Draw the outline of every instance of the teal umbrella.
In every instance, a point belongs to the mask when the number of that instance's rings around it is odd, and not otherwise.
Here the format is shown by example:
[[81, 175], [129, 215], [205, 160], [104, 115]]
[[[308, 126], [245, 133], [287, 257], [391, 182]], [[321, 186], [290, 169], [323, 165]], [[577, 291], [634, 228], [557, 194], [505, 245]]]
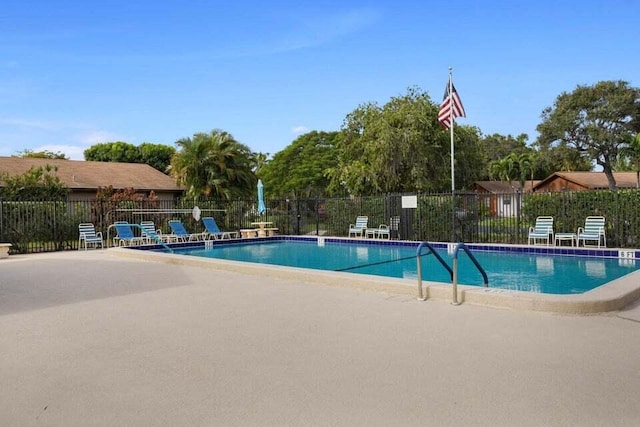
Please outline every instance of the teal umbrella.
[[262, 214], [266, 211], [266, 207], [264, 201], [264, 187], [262, 182], [259, 178], [257, 186], [258, 194], [258, 214]]

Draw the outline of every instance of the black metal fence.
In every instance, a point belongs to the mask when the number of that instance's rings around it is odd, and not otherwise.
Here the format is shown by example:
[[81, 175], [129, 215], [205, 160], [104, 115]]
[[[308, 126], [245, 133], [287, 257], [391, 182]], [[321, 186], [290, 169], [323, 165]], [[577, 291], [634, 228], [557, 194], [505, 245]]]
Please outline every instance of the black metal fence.
[[371, 228], [383, 224], [390, 226], [392, 238], [420, 241], [463, 241], [469, 243], [500, 243], [527, 244], [528, 228], [533, 225], [537, 216], [554, 216], [555, 232], [574, 232], [590, 214], [605, 216], [608, 247], [637, 248], [640, 244], [640, 190], [599, 190], [593, 191], [521, 194], [517, 192], [497, 194], [477, 193], [435, 194], [388, 194], [379, 196], [317, 199], [280, 199], [266, 200], [267, 211], [261, 214], [257, 212], [255, 200], [224, 201], [220, 200], [130, 201], [105, 202], [91, 201], [16, 201], [0, 200], [0, 242], [12, 243], [11, 253], [28, 253], [78, 249], [78, 223], [92, 222], [106, 239], [114, 236], [109, 226], [118, 220], [136, 223], [151, 220], [165, 232], [169, 232], [168, 219], [181, 219], [190, 232], [203, 232], [203, 224], [194, 218], [193, 211], [197, 205], [202, 217], [213, 216], [222, 230], [236, 230], [253, 227], [252, 222], [271, 221], [281, 234], [345, 236], [358, 215], [368, 215]]

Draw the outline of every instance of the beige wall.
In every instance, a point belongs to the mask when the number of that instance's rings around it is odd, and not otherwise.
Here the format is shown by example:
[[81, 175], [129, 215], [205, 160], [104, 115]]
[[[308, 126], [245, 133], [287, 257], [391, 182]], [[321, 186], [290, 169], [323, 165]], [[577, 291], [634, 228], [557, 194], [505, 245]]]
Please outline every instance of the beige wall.
[[[95, 200], [96, 194], [96, 190], [71, 190], [68, 197], [68, 201], [91, 201]], [[161, 201], [172, 200], [181, 195], [173, 192], [165, 192], [157, 191], [156, 193], [157, 199]]]

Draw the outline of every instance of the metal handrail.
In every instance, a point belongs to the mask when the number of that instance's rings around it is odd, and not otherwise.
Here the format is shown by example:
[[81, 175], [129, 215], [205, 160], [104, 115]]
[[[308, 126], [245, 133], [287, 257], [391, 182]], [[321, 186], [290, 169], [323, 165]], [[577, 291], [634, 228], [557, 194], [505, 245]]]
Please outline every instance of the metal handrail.
[[[426, 241], [420, 243], [416, 251], [416, 255], [417, 269], [419, 300], [426, 300], [426, 298], [423, 294], [422, 281], [422, 277], [421, 270], [422, 272], [421, 259], [421, 255], [433, 254], [440, 263], [449, 273], [453, 281], [453, 272], [451, 268], [444, 260], [430, 243]], [[427, 247], [430, 252], [423, 254], [421, 254], [422, 247]]]
[[469, 257], [473, 263], [479, 271], [483, 277], [484, 283], [484, 287], [488, 287], [488, 277], [484, 269], [479, 263], [475, 257], [464, 243], [460, 242], [456, 246], [453, 253], [453, 278], [452, 283], [453, 297], [452, 304], [456, 305], [460, 304], [457, 299], [458, 258], [458, 254], [460, 250], [463, 250]]

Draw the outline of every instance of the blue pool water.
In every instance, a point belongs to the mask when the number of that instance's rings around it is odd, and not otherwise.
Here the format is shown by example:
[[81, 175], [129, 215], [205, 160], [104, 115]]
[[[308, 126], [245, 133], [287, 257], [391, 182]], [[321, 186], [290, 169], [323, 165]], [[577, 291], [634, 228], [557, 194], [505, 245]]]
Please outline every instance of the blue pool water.
[[[208, 249], [180, 249], [175, 253], [212, 258], [332, 271], [341, 271], [390, 277], [417, 279], [416, 247], [332, 242], [327, 241], [322, 247], [314, 241], [295, 241], [277, 240], [257, 243], [218, 244]], [[572, 294], [583, 293], [636, 270], [635, 261], [604, 258], [496, 252], [472, 251], [475, 257], [487, 272], [490, 287], [553, 294]], [[451, 283], [450, 275], [437, 261], [433, 255], [427, 255], [422, 258], [422, 279], [428, 281]], [[482, 277], [465, 253], [460, 253], [459, 258], [459, 284], [483, 286]], [[451, 256], [443, 249], [440, 254], [448, 264], [452, 265]]]

